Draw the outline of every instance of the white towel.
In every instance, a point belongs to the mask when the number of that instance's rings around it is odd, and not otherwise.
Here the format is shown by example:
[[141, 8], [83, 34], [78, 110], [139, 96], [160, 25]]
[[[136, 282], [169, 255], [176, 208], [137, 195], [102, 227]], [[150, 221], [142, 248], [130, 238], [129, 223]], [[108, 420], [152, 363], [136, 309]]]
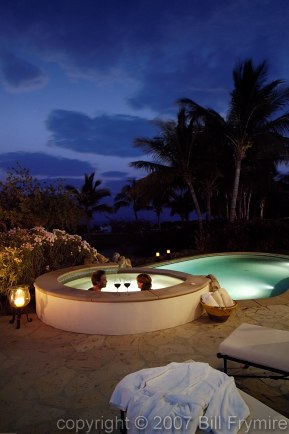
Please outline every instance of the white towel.
[[205, 277], [209, 278], [211, 280], [210, 285], [210, 291], [213, 292], [219, 289], [220, 287], [219, 281], [218, 280], [215, 275], [211, 274], [210, 274]]
[[234, 305], [234, 302], [230, 295], [228, 293], [226, 289], [222, 288], [220, 288], [219, 291], [219, 293], [221, 296], [225, 307], [230, 307]]
[[[231, 376], [226, 382], [222, 383], [218, 389], [216, 389], [212, 400], [210, 401], [205, 413], [206, 418], [211, 424], [210, 428], [214, 434], [237, 434], [241, 425], [250, 413], [249, 409], [247, 405], [240, 395], [233, 379]], [[229, 423], [230, 420], [235, 421], [238, 423]]]
[[217, 303], [218, 306], [221, 307], [225, 307], [225, 305], [222, 298], [220, 293], [218, 289], [216, 292], [215, 290], [212, 294], [213, 297]]
[[216, 306], [217, 308], [218, 304], [213, 297], [212, 293], [210, 292], [206, 293], [201, 296], [202, 301], [207, 305], [212, 306]]

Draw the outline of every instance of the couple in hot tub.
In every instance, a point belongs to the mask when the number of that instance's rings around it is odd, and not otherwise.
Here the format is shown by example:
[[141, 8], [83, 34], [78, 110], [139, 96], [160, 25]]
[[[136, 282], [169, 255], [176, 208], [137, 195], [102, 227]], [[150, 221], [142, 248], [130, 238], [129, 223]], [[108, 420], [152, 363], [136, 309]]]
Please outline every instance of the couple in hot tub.
[[[92, 284], [93, 286], [88, 290], [96, 292], [101, 291], [101, 289], [106, 287], [107, 283], [106, 271], [102, 270], [98, 270], [93, 273], [91, 277]], [[152, 280], [150, 276], [146, 273], [142, 273], [137, 276], [137, 284], [138, 288], [142, 291], [146, 290], [150, 290], [152, 285]]]

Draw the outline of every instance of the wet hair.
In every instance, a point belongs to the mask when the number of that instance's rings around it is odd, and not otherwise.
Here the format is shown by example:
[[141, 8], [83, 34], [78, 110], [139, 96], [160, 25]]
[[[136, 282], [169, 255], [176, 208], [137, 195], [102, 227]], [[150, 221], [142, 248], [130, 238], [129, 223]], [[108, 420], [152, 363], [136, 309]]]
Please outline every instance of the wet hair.
[[152, 281], [151, 277], [147, 274], [146, 273], [142, 273], [137, 276], [137, 281], [142, 283], [143, 284], [141, 290], [150, 290], [152, 285]]
[[104, 270], [98, 270], [96, 271], [92, 274], [91, 279], [93, 285], [97, 285], [99, 281], [100, 281], [102, 276], [106, 274]]

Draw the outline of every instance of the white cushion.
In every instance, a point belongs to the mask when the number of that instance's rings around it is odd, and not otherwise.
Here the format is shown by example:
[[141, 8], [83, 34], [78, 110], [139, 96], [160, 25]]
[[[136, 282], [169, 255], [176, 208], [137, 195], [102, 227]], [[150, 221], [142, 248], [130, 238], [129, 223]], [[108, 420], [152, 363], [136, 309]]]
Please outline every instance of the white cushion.
[[289, 373], [289, 331], [280, 330], [246, 323], [243, 323], [232, 332], [219, 346], [219, 352], [224, 355], [226, 355], [246, 361], [255, 363], [277, 369], [285, 371]]
[[[276, 434], [282, 434], [288, 433], [289, 427], [289, 419], [279, 413], [258, 400], [250, 395], [238, 389], [241, 396], [244, 400], [248, 406], [250, 411], [250, 415], [242, 425], [237, 434], [261, 434], [273, 432]], [[208, 433], [204, 430], [198, 429], [196, 434], [203, 434]], [[235, 422], [232, 420], [232, 424]], [[222, 423], [227, 423], [223, 421]]]

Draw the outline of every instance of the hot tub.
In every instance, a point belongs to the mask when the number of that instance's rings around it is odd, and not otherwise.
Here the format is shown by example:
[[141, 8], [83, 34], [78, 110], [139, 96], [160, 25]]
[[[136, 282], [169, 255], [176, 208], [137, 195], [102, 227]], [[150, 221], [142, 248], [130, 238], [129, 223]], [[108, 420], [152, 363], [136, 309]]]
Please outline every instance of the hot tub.
[[[45, 274], [37, 278], [35, 282], [36, 304], [36, 311], [40, 320], [47, 324], [60, 329], [74, 332], [91, 334], [118, 335], [142, 333], [160, 330], [184, 324], [196, 319], [203, 313], [200, 304], [200, 296], [209, 290], [210, 280], [203, 276], [193, 276], [186, 273], [168, 270], [160, 270], [148, 268], [138, 268], [118, 270], [116, 264], [101, 264], [97, 266], [82, 266], [59, 270]], [[71, 287], [69, 283], [90, 276], [98, 268], [105, 269], [109, 281], [109, 276], [118, 272], [120, 276], [126, 274], [131, 274], [131, 282], [138, 273], [147, 273], [151, 275], [153, 283], [161, 280], [163, 283], [161, 287], [147, 291], [132, 291], [127, 295], [125, 291], [120, 293], [105, 291], [96, 293], [82, 289]]]

